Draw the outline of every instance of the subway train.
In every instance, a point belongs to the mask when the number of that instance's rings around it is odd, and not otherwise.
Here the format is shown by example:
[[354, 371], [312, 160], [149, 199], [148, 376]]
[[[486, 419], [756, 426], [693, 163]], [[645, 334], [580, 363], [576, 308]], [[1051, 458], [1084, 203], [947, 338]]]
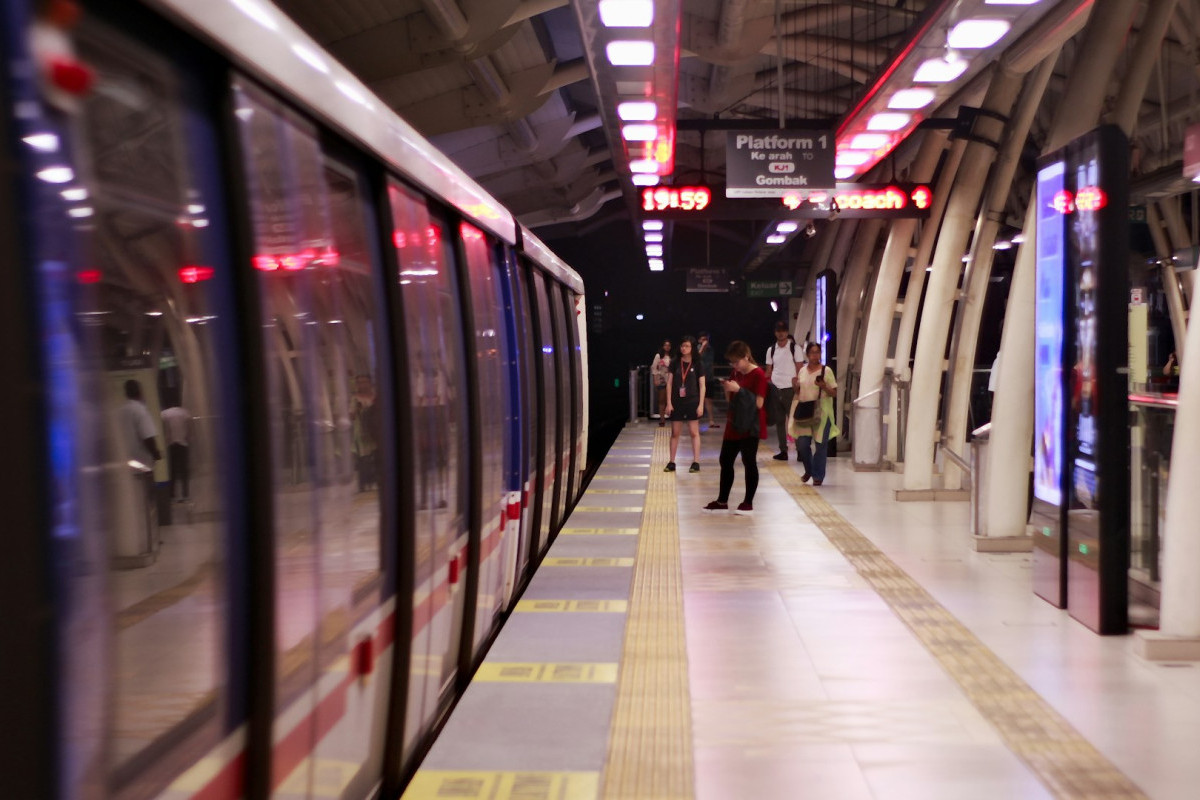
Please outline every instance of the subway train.
[[0, 310], [8, 464], [0, 485], [6, 522], [0, 570], [3, 796], [14, 798], [392, 797], [402, 788], [579, 495], [586, 476], [587, 389], [583, 283], [574, 271], [270, 4], [258, 0], [2, 1], [0, 239], [5, 265]]

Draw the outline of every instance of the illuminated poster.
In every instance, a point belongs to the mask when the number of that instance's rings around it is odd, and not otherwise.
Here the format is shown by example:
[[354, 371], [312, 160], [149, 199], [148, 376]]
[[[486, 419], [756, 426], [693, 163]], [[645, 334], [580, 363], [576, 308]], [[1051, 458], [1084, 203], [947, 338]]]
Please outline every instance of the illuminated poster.
[[1037, 263], [1035, 325], [1034, 496], [1054, 507], [1062, 506], [1063, 424], [1062, 370], [1064, 323], [1064, 252], [1065, 242], [1063, 216], [1055, 207], [1055, 198], [1061, 197], [1064, 191], [1065, 164], [1058, 160], [1038, 172]]

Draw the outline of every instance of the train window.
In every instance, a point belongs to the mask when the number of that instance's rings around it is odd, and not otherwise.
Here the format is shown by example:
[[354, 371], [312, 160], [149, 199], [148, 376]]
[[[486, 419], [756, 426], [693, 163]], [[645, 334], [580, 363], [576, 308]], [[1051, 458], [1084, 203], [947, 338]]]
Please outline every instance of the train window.
[[556, 410], [559, 417], [559, 440], [558, 499], [557, 501], [559, 525], [567, 515], [569, 498], [568, 491], [572, 483], [570, 476], [573, 466], [572, 383], [572, 348], [567, 336], [567, 311], [563, 298], [563, 288], [557, 284], [551, 284], [550, 291], [555, 352], [555, 366], [558, 377]]
[[415, 508], [400, 509], [413, 519], [414, 592], [409, 693], [404, 747], [407, 755], [423, 732], [435, 721], [457, 670], [464, 597], [459, 580], [467, 543], [467, 440], [465, 380], [465, 349], [460, 292], [446, 225], [426, 205], [423, 197], [392, 181], [388, 191], [398, 265], [408, 369], [406, 384], [411, 412], [409, 424], [414, 440], [412, 461]]
[[[235, 462], [230, 370], [225, 358], [232, 340], [231, 263], [225, 242], [224, 201], [215, 178], [221, 171], [213, 123], [202, 111], [211, 100], [177, 63], [87, 17], [77, 32], [76, 48], [96, 74], [95, 86], [73, 116], [66, 149], [74, 179], [60, 189], [67, 206], [56, 212], [74, 225], [74, 290], [64, 295], [74, 319], [68, 322], [46, 305], [42, 315], [56, 335], [60, 357], [51, 369], [55, 391], [50, 414], [73, 413], [71, 437], [55, 444], [77, 467], [72, 502], [58, 509], [88, 544], [75, 551], [66, 570], [70, 598], [90, 602], [91, 588], [107, 584], [106, 625], [66, 624], [63, 707], [77, 713], [72, 695], [105, 696], [104, 717], [65, 722], [102, 735], [108, 763], [69, 763], [67, 771], [103, 776], [112, 797], [156, 795], [230, 733], [231, 701], [227, 564]], [[62, 796], [100, 796], [74, 787]], [[83, 737], [73, 737], [68, 749], [76, 751]]]
[[380, 500], [383, 424], [378, 382], [382, 346], [379, 303], [364, 192], [354, 171], [324, 158], [314, 129], [241, 80], [235, 86], [236, 108], [244, 154], [255, 247], [252, 266], [258, 281], [268, 408], [274, 536], [275, 688], [274, 739], [302, 745], [274, 748], [271, 787], [282, 794], [307, 794], [315, 778], [310, 765], [329, 758], [357, 766], [348, 779], [359, 785], [377, 781], [382, 755], [381, 723], [386, 707], [387, 682], [356, 683], [345, 662], [365, 647], [373, 652], [389, 634], [381, 593]]
[[483, 233], [473, 226], [463, 223], [460, 228], [471, 292], [476, 372], [479, 388], [479, 418], [481, 427], [477, 433], [481, 446], [481, 497], [476, 499], [481, 508], [479, 583], [474, 641], [477, 648], [492, 630], [492, 623], [501, 610], [504, 576], [502, 570], [506, 512], [505, 473], [510, 443], [505, 424], [509, 395], [507, 363], [507, 341], [501, 314], [503, 303], [497, 272], [501, 267], [497, 248]]
[[522, 497], [522, 538], [519, 559], [522, 575], [528, 561], [534, 556], [533, 547], [536, 541], [535, 516], [537, 495], [535, 482], [538, 447], [536, 412], [538, 400], [535, 364], [534, 323], [528, 288], [528, 265], [522, 261], [513, 265], [512, 273], [514, 304], [517, 310], [517, 343], [516, 347], [521, 385], [521, 418], [523, 462], [520, 476]]

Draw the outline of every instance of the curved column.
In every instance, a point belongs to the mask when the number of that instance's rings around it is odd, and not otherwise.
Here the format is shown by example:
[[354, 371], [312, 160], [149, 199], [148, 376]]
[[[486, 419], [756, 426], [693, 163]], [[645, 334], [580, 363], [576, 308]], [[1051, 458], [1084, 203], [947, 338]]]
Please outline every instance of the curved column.
[[[984, 527], [989, 536], [1024, 536], [1028, 513], [1028, 492], [1033, 429], [1034, 297], [1035, 266], [1036, 188], [1031, 191], [1025, 223], [1026, 240], [1018, 252], [1004, 323], [989, 447], [987, 514]], [[1044, 151], [1051, 152], [1094, 126], [1103, 108], [1106, 87], [1132, 17], [1136, 0], [1096, 0], [1076, 59], [1069, 72], [1068, 84], [1060, 100]]]
[[[1182, 215], [1180, 199], [1175, 197], [1166, 199], [1158, 203], [1170, 243], [1172, 253], [1176, 250], [1192, 246], [1194, 240]], [[1194, 295], [1194, 283], [1195, 269], [1177, 273], [1183, 303], [1188, 306]]]
[[[893, 369], [898, 381], [908, 382], [911, 377], [909, 358], [929, 262], [943, 218], [955, 176], [960, 166], [966, 144], [965, 140], [957, 140], [952, 145], [942, 165], [934, 193], [934, 200], [928, 220], [921, 226], [918, 236], [917, 252], [914, 257], [905, 293], [893, 356]], [[888, 459], [894, 463], [899, 462], [898, 425], [898, 391], [890, 404], [887, 450]]]
[[[983, 207], [976, 221], [964, 285], [964, 295], [956, 316], [951, 359], [949, 395], [942, 433], [950, 451], [966, 457], [965, 444], [980, 324], [994, 260], [993, 250], [1006, 201], [1012, 189], [1012, 182], [1028, 133], [1058, 57], [1058, 50], [1048, 56], [1027, 80], [1016, 110], [1006, 130], [1003, 145], [991, 175]], [[951, 462], [943, 465], [943, 489], [961, 489], [962, 471]]]
[[[906, 449], [903, 491], [925, 491], [933, 490], [933, 465], [937, 434], [940, 389], [947, 335], [963, 264], [962, 256], [973, 228], [974, 217], [994, 154], [993, 145], [972, 141], [968, 145], [954, 185], [938, 240], [922, 311], [910, 392], [910, 404], [906, 432]], [[1007, 116], [1019, 93], [1023, 77], [1001, 68], [993, 75], [981, 109]], [[982, 114], [975, 118], [973, 133], [987, 140], [1000, 141], [1004, 128], [1004, 121]]]
[[[836, 401], [840, 420], [846, 417], [846, 403], [852, 382], [850, 378], [855, 344], [854, 329], [861, 318], [864, 300], [863, 293], [871, 273], [871, 263], [876, 250], [883, 219], [869, 219], [863, 221], [856, 234], [855, 241], [839, 286], [837, 310], [837, 345], [838, 387]], [[849, 430], [851, 443], [856, 434], [852, 426]]]
[[[883, 443], [880, 437], [881, 391], [899, 289], [917, 225], [915, 219], [901, 219], [892, 223], [878, 270], [867, 316], [866, 328], [862, 337], [862, 352], [858, 397], [854, 399], [853, 417], [855, 433], [852, 440], [853, 462], [856, 468], [875, 469], [880, 466], [883, 455]], [[910, 182], [924, 183], [929, 181], [945, 147], [947, 131], [930, 130], [925, 136], [907, 177]]]

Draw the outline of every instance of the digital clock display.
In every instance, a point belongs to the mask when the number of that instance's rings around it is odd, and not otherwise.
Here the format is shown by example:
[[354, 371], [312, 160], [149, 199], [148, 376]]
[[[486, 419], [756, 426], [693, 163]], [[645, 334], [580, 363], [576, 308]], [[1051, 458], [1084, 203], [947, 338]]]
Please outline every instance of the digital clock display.
[[712, 192], [708, 187], [698, 186], [649, 187], [642, 189], [642, 210], [650, 212], [657, 212], [667, 210], [694, 211], [701, 211], [708, 207], [712, 199]]

